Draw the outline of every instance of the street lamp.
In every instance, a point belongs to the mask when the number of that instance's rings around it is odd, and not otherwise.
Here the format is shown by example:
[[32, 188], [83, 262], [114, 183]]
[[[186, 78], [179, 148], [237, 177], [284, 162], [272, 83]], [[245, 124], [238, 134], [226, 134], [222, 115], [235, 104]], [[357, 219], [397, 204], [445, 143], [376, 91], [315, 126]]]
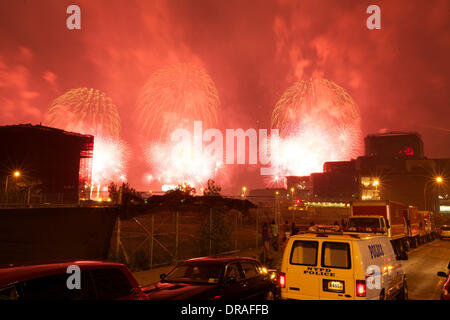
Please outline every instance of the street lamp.
[[427, 187], [429, 183], [434, 182], [438, 185], [442, 184], [444, 181], [443, 177], [442, 176], [438, 176], [433, 179], [434, 180], [428, 181], [426, 182], [424, 188], [424, 206], [426, 211], [427, 209], [427, 196], [426, 198]]
[[7, 175], [6, 178], [5, 189], [6, 199], [6, 203], [8, 203], [8, 185], [9, 177], [12, 177], [16, 178], [20, 177], [21, 173], [20, 171], [16, 170], [10, 175]]
[[8, 181], [9, 177], [13, 177], [16, 178], [20, 177], [21, 174], [20, 171], [17, 170], [15, 171], [10, 175], [7, 175], [6, 178], [5, 188], [5, 192], [7, 192], [8, 186]]
[[247, 189], [244, 185], [242, 188], [242, 197], [245, 197], [246, 189]]
[[291, 200], [294, 201], [294, 189], [292, 186], [290, 190], [291, 192]]

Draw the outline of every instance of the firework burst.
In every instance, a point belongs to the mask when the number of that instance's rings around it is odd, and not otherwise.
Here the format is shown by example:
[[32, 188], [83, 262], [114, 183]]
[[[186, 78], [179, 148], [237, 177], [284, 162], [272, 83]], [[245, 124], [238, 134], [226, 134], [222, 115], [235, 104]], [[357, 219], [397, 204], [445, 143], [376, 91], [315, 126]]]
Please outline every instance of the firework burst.
[[311, 79], [307, 81], [300, 81], [288, 88], [276, 105], [272, 114], [272, 127], [280, 129], [280, 138], [278, 142], [276, 151], [272, 152], [272, 163], [277, 168], [273, 176], [278, 178], [290, 175], [308, 175], [313, 172], [321, 172], [325, 161], [347, 160], [358, 155], [360, 151], [360, 140], [361, 134], [359, 109], [348, 93], [343, 89], [334, 83], [324, 79]]
[[127, 179], [125, 171], [127, 160], [127, 149], [125, 144], [118, 140], [103, 138], [96, 138], [94, 145], [92, 171], [92, 182], [96, 185], [104, 185], [113, 182], [118, 183], [125, 182]]
[[112, 100], [99, 90], [84, 88], [72, 89], [55, 99], [52, 103], [47, 113], [46, 117], [48, 125], [66, 130], [80, 133], [94, 135], [94, 146], [92, 164], [92, 181], [89, 187], [91, 191], [90, 199], [101, 198], [101, 194], [106, 192], [110, 182], [118, 183], [126, 182], [126, 164], [128, 156], [128, 150], [125, 144], [119, 139], [120, 127], [120, 118], [118, 114], [116, 106], [112, 103]]
[[199, 120], [203, 121], [204, 126], [209, 127], [215, 125], [217, 121], [217, 115], [220, 103], [215, 85], [209, 75], [202, 69], [190, 63], [181, 63], [165, 67], [157, 71], [152, 75], [144, 86], [138, 99], [138, 119], [142, 129], [146, 136], [158, 137], [162, 141], [166, 140], [170, 137], [170, 133], [175, 129], [190, 126], [194, 120]]
[[54, 100], [49, 108], [46, 119], [47, 124], [53, 127], [61, 128], [70, 131], [79, 132], [96, 136], [110, 137], [118, 139], [120, 131], [120, 118], [116, 107], [112, 102], [112, 100], [99, 90], [84, 88], [77, 88], [68, 91]]
[[205, 150], [200, 154], [196, 153], [190, 144], [181, 142], [168, 144], [156, 143], [151, 145], [147, 150], [147, 158], [150, 163], [156, 164], [154, 174], [162, 184], [175, 185], [186, 183], [199, 189], [205, 184], [207, 180], [214, 177], [218, 174], [218, 170], [223, 166], [222, 161], [213, 154]]

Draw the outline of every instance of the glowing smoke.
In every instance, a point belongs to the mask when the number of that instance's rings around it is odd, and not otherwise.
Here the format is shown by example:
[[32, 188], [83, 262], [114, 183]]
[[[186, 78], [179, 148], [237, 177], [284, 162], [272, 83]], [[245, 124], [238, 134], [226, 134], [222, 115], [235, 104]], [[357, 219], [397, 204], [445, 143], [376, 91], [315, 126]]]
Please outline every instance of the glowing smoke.
[[193, 151], [191, 146], [169, 140], [170, 136], [175, 129], [183, 128], [192, 132], [193, 121], [202, 121], [203, 127], [211, 127], [217, 124], [218, 113], [220, 102], [215, 84], [210, 77], [202, 68], [190, 63], [179, 63], [161, 69], [152, 74], [142, 90], [138, 100], [138, 119], [144, 134], [148, 139], [157, 137], [147, 152], [147, 159], [153, 168], [153, 172], [162, 184], [180, 184], [185, 182], [197, 187], [215, 175], [219, 167], [216, 160], [205, 152], [201, 154]]
[[322, 172], [324, 162], [346, 160], [358, 156], [360, 151], [361, 129], [359, 109], [348, 93], [343, 89], [334, 83], [324, 79], [311, 79], [307, 81], [300, 81], [288, 88], [277, 103], [272, 114], [272, 127], [280, 129], [280, 138], [277, 144], [278, 148], [272, 152], [272, 163], [277, 169], [272, 179], [276, 180], [289, 175], [308, 175], [314, 172]]

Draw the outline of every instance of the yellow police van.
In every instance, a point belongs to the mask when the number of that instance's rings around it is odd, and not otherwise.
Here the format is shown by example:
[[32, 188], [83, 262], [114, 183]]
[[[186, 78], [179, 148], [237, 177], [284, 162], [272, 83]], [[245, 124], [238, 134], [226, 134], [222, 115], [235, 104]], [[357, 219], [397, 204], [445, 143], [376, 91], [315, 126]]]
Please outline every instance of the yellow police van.
[[316, 233], [306, 233], [293, 236], [289, 239], [284, 252], [279, 279], [282, 299], [304, 299], [361, 300], [394, 299], [392, 298], [407, 299], [408, 293], [406, 278], [400, 259], [405, 260], [408, 256], [396, 257], [391, 243], [388, 237], [354, 233], [330, 232], [318, 232]]

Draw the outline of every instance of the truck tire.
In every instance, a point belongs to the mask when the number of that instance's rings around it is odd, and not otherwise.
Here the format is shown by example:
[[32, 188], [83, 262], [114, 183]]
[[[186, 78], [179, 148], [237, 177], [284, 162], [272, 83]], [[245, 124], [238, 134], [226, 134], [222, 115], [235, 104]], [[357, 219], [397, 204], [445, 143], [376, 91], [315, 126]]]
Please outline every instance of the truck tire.
[[406, 279], [403, 282], [403, 286], [400, 293], [398, 297], [401, 300], [408, 300], [408, 289]]

